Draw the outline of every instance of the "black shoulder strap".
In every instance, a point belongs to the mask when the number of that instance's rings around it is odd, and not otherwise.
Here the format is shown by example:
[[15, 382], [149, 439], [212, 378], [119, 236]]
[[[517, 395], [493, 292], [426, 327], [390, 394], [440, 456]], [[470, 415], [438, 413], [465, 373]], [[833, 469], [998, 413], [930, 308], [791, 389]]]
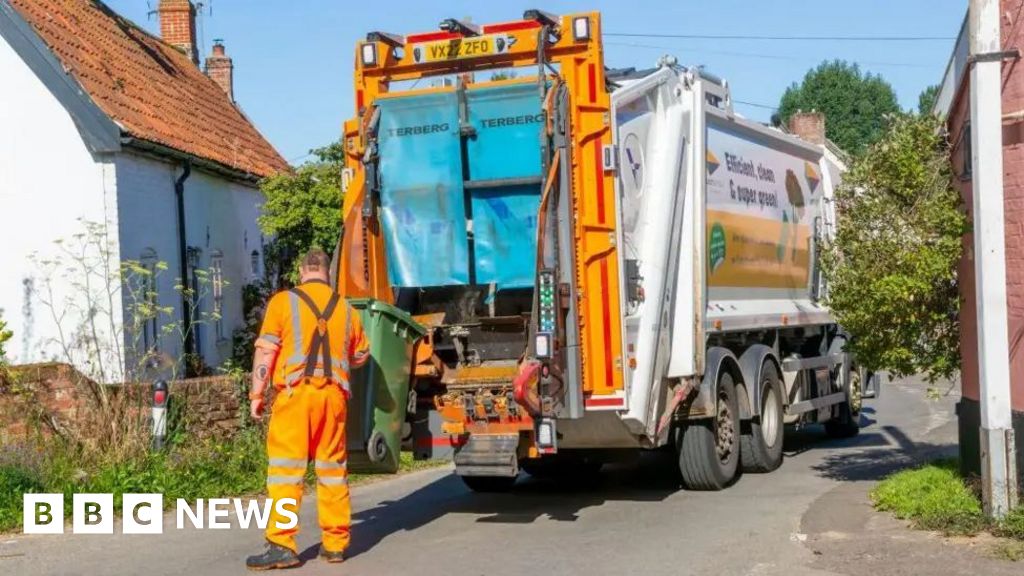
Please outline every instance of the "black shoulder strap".
[[330, 335], [327, 328], [327, 323], [333, 315], [341, 298], [337, 293], [333, 293], [323, 313], [310, 296], [304, 291], [297, 287], [290, 290], [310, 308], [317, 320], [317, 328], [313, 334], [307, 354], [304, 373], [305, 377], [311, 377], [315, 374], [318, 353], [321, 361], [324, 376], [329, 379], [333, 379], [333, 373], [332, 360], [330, 352]]

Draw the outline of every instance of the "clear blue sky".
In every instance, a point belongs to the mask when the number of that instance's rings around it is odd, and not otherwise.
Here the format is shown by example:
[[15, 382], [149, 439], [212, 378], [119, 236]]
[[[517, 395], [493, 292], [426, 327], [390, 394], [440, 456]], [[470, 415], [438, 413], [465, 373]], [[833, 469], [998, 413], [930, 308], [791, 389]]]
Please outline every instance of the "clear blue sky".
[[[525, 8], [540, 8], [556, 13], [600, 9], [606, 32], [690, 34], [833, 36], [927, 36], [956, 37], [966, 11], [967, 0], [858, 0], [854, 2], [810, 0], [631, 0], [467, 1], [378, 0], [369, 2], [330, 0], [204, 0], [201, 53], [205, 57], [214, 38], [223, 38], [235, 64], [236, 98], [243, 109], [286, 159], [296, 164], [304, 160], [309, 149], [337, 139], [342, 121], [353, 114], [352, 75], [355, 42], [373, 29], [402, 34], [434, 30], [442, 17], [470, 17], [478, 24], [518, 19]], [[940, 81], [954, 41], [904, 42], [701, 40], [607, 37], [606, 62], [611, 67], [650, 67], [662, 53], [674, 54], [681, 64], [701, 64], [731, 82], [734, 99], [775, 106], [786, 87], [824, 59], [845, 59], [881, 75], [893, 85], [904, 108], [916, 107], [918, 94], [925, 87]], [[148, 14], [159, 0], [105, 0], [109, 6], [149, 30], [158, 32], [157, 16]], [[737, 109], [746, 116], [764, 121], [772, 114], [768, 108], [738, 104]]]

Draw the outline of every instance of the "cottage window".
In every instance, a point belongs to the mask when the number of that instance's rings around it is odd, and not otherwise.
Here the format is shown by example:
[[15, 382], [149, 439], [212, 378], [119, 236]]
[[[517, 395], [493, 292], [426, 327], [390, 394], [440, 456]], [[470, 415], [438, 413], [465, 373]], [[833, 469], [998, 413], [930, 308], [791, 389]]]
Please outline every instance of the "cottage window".
[[258, 278], [260, 274], [260, 254], [258, 250], [253, 250], [251, 254], [251, 272], [253, 277]]
[[158, 256], [155, 250], [148, 248], [140, 255], [140, 263], [144, 271], [139, 285], [140, 292], [137, 310], [141, 315], [142, 327], [143, 355], [149, 355], [159, 352], [159, 295], [157, 282], [158, 266]]
[[213, 302], [213, 311], [217, 340], [222, 341], [226, 339], [224, 320], [224, 289], [223, 266], [223, 253], [218, 250], [211, 253], [210, 264], [211, 285]]

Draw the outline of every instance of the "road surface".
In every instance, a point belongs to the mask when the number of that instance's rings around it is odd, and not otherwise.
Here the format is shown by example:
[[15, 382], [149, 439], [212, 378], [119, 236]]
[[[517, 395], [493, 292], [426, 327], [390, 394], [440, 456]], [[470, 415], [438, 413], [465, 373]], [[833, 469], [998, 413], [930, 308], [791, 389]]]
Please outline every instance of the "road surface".
[[[315, 558], [318, 534], [312, 497], [304, 502], [300, 548], [306, 564], [290, 575], [340, 574], [442, 576], [549, 574], [739, 575], [920, 574], [929, 561], [939, 565], [931, 574], [970, 574], [992, 561], [966, 550], [953, 549], [935, 536], [907, 531], [900, 523], [872, 512], [866, 498], [872, 483], [892, 470], [931, 455], [955, 453], [954, 395], [928, 401], [923, 382], [888, 383], [880, 399], [866, 402], [861, 436], [847, 441], [830, 441], [817, 425], [787, 434], [786, 459], [781, 469], [766, 475], [744, 475], [731, 489], [716, 493], [687, 492], [667, 481], [672, 463], [656, 457], [605, 472], [596, 487], [571, 490], [524, 476], [512, 494], [488, 495], [470, 493], [448, 468], [430, 470], [354, 488], [355, 521], [350, 559], [340, 566], [324, 564]], [[0, 574], [82, 574], [217, 575], [246, 574], [242, 560], [262, 547], [258, 530], [175, 530], [172, 517], [163, 536], [16, 536], [0, 544]], [[997, 563], [976, 573], [998, 574], [1005, 566]]]

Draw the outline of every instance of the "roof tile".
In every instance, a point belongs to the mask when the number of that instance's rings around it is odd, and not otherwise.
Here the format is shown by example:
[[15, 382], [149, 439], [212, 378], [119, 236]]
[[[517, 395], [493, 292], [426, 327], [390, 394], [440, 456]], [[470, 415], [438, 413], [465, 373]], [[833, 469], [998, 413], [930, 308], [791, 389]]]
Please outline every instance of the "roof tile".
[[289, 168], [287, 163], [232, 102], [218, 85], [199, 70], [186, 55], [116, 13], [99, 0], [9, 0], [99, 107], [132, 136], [218, 163], [242, 172], [264, 177]]

